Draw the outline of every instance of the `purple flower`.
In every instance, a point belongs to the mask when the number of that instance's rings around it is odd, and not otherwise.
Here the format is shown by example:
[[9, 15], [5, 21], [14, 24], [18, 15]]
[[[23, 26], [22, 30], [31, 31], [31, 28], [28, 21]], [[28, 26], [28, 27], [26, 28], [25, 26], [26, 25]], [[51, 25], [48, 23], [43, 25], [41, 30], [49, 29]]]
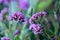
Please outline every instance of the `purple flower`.
[[46, 16], [47, 12], [41, 11], [43, 12], [39, 12], [41, 16]]
[[42, 33], [42, 26], [39, 24], [31, 24], [29, 28], [31, 30], [33, 30], [31, 31], [35, 34], [39, 34]]
[[19, 34], [19, 30], [15, 30], [14, 35], [15, 36]]
[[3, 0], [4, 4], [8, 5], [9, 4], [9, 0]]
[[2, 3], [2, 2], [7, 5], [9, 4], [9, 0], [0, 0], [0, 3]]
[[2, 1], [4, 0], [0, 0], [0, 3], [4, 2]]
[[29, 2], [28, 4], [27, 0], [18, 0], [18, 5], [20, 9], [25, 10], [29, 7]]
[[11, 16], [11, 18], [9, 19], [14, 20], [22, 22], [25, 22], [25, 18], [23, 14], [20, 12], [14, 12]]
[[35, 20], [39, 17], [37, 16], [41, 16], [37, 14], [39, 13], [37, 13], [35, 14], [29, 19], [29, 23], [31, 24], [35, 23]]
[[42, 16], [46, 16], [47, 13], [45, 12], [41, 12], [34, 14], [29, 20], [30, 25], [31, 24], [35, 23], [35, 20], [42, 17]]
[[2, 37], [1, 40], [10, 40], [10, 38], [8, 37]]

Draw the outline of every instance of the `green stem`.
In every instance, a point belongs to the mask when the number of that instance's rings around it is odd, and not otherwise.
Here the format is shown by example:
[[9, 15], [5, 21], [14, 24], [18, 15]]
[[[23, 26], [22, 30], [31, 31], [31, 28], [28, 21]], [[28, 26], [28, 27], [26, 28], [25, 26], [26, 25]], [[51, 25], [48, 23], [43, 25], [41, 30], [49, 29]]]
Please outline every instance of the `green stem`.
[[50, 38], [50, 37], [47, 33], [44, 27], [44, 31], [48, 38], [49, 40]]
[[35, 35], [36, 40], [40, 40], [39, 35]]
[[55, 36], [58, 32], [58, 27], [55, 19], [53, 15], [51, 15], [51, 18], [53, 19], [51, 19], [53, 26], [55, 30], [55, 34], [54, 32]]
[[27, 26], [26, 25], [28, 24], [24, 24], [20, 34], [20, 40], [24, 40], [24, 38], [26, 34], [28, 31], [26, 28]]

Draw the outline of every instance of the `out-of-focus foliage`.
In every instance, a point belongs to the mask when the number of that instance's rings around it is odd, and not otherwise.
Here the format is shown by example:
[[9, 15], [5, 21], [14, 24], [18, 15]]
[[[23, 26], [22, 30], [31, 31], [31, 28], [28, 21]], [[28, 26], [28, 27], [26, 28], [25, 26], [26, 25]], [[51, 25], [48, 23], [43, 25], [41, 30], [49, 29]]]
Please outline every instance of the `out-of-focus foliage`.
[[37, 4], [36, 9], [37, 12], [46, 10], [51, 4], [53, 1], [54, 0], [42, 0]]
[[[7, 0], [9, 1], [5, 0], [1, 0], [3, 1], [0, 0], [0, 39], [1, 40], [3, 39], [4, 40], [4, 39], [9, 40], [60, 40], [60, 0]], [[6, 11], [5, 9], [6, 7]], [[16, 31], [17, 30], [19, 31]]]

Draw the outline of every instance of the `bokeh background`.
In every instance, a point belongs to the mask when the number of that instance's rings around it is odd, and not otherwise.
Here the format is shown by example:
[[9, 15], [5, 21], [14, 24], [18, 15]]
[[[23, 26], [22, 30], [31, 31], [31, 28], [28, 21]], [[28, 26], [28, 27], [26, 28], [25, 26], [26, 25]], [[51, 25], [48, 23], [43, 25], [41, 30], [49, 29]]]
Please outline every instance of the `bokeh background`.
[[0, 40], [60, 40], [60, 0], [0, 0]]

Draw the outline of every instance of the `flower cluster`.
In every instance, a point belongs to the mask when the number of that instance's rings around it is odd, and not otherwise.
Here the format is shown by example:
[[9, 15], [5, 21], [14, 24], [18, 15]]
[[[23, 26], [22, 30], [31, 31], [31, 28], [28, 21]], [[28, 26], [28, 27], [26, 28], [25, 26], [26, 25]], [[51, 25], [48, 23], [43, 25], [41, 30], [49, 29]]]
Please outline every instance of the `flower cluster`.
[[44, 12], [40, 12], [35, 14], [29, 19], [29, 22], [30, 24], [35, 23], [35, 20], [41, 17], [46, 15], [48, 13]]
[[33, 31], [34, 34], [38, 34], [42, 33], [42, 26], [39, 24], [31, 24], [29, 28], [29, 29]]
[[24, 15], [20, 12], [16, 12], [11, 15], [10, 20], [14, 20], [22, 22], [26, 21], [25, 20], [25, 19]]
[[18, 0], [18, 4], [20, 9], [26, 10], [29, 6], [29, 2], [28, 4], [27, 0]]
[[1, 40], [10, 40], [10, 38], [8, 37], [2, 37]]
[[29, 29], [33, 31], [34, 34], [37, 34], [42, 33], [42, 28], [41, 24], [38, 24], [34, 21], [44, 16], [46, 16], [47, 13], [45, 12], [41, 12], [34, 14], [29, 20], [30, 25], [31, 24], [29, 28]]

